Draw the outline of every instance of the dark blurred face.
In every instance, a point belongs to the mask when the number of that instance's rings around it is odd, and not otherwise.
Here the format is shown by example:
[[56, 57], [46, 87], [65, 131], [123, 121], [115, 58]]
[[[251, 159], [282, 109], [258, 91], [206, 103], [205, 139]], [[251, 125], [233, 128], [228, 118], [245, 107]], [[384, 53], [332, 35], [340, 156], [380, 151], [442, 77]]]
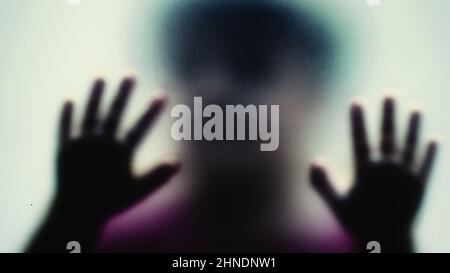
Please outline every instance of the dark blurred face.
[[257, 105], [280, 105], [280, 131], [292, 130], [295, 125], [291, 121], [298, 121], [303, 115], [304, 106], [310, 106], [319, 92], [317, 83], [317, 71], [311, 68], [327, 46], [321, 33], [307, 16], [299, 14], [295, 11], [274, 1], [260, 1], [256, 2], [240, 1], [195, 1], [180, 8], [181, 12], [175, 14], [169, 22], [167, 51], [173, 74], [177, 82], [177, 93], [181, 95], [183, 104], [192, 104], [193, 96], [201, 96], [205, 105], [216, 104], [223, 107], [228, 104]]

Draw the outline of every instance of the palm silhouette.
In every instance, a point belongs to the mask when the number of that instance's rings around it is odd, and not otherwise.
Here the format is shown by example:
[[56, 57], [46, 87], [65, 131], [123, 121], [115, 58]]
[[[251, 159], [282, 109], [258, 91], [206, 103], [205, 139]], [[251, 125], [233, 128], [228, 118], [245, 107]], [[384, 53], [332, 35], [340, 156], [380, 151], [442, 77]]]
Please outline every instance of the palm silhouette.
[[131, 169], [133, 152], [162, 109], [165, 103], [165, 99], [156, 99], [135, 125], [122, 140], [117, 139], [116, 135], [120, 120], [126, 104], [135, 82], [134, 78], [125, 78], [122, 83], [118, 93], [104, 121], [100, 122], [98, 116], [100, 102], [104, 87], [104, 81], [99, 79], [95, 82], [86, 110], [82, 124], [81, 136], [75, 139], [71, 138], [71, 126], [73, 107], [72, 102], [68, 102], [64, 105], [60, 125], [58, 163], [57, 174], [58, 180], [56, 197], [49, 219], [30, 247], [30, 251], [63, 251], [65, 247], [63, 243], [72, 240], [80, 241], [84, 249], [92, 250], [102, 224], [113, 214], [129, 206], [169, 180], [181, 166], [177, 163], [163, 163], [142, 177], [133, 177]]
[[395, 110], [393, 98], [386, 98], [383, 107], [383, 116], [380, 147], [381, 153], [381, 159], [377, 160], [372, 159], [367, 139], [362, 108], [360, 104], [353, 104], [351, 110], [352, 136], [355, 162], [354, 185], [345, 197], [338, 196], [332, 188], [324, 167], [314, 163], [311, 169], [311, 180], [314, 187], [327, 203], [342, 224], [353, 238], [359, 249], [364, 249], [367, 242], [374, 240], [380, 242], [384, 251], [405, 252], [412, 251], [411, 234], [412, 224], [422, 199], [435, 155], [437, 145], [435, 141], [431, 141], [428, 145], [424, 159], [420, 164], [416, 164], [414, 159], [418, 140], [418, 134], [421, 116], [419, 112], [413, 112], [410, 117], [408, 131], [402, 152], [396, 147], [394, 118]]

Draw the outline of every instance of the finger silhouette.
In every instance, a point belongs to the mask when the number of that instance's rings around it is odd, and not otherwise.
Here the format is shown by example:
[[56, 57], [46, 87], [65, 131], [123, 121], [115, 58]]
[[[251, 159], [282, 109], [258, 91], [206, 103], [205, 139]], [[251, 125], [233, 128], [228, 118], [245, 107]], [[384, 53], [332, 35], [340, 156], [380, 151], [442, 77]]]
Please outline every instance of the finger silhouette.
[[97, 79], [93, 85], [91, 94], [87, 104], [85, 114], [82, 125], [82, 133], [88, 135], [93, 134], [97, 126], [98, 112], [100, 102], [104, 86], [104, 82], [103, 79]]
[[67, 143], [70, 137], [71, 125], [72, 121], [73, 103], [69, 101], [64, 104], [60, 120], [59, 139], [59, 146], [62, 147]]
[[369, 158], [369, 150], [366, 131], [362, 106], [356, 103], [353, 103], [351, 109], [351, 118], [352, 138], [354, 154], [355, 159], [356, 173], [360, 172], [362, 168]]
[[317, 164], [312, 164], [310, 171], [310, 179], [312, 184], [314, 188], [325, 201], [332, 210], [337, 214], [339, 210], [339, 198], [332, 186], [327, 174], [324, 168]]
[[105, 135], [113, 137], [115, 134], [119, 125], [120, 119], [121, 117], [127, 102], [129, 99], [132, 90], [135, 84], [135, 78], [125, 78], [122, 82], [119, 91], [114, 100], [112, 104], [108, 115], [105, 121], [103, 132]]
[[405, 145], [403, 153], [403, 161], [407, 166], [411, 166], [414, 160], [414, 158], [417, 146], [419, 129], [420, 129], [420, 114], [417, 110], [410, 115], [408, 130], [405, 142]]
[[433, 164], [437, 150], [437, 142], [435, 141], [431, 141], [427, 146], [427, 147], [424, 159], [419, 171], [419, 175], [424, 183], [426, 183], [429, 177]]
[[143, 137], [147, 132], [158, 116], [162, 110], [166, 102], [165, 98], [158, 98], [153, 101], [148, 109], [129, 132], [125, 140], [130, 149], [134, 149], [139, 143]]
[[381, 133], [381, 151], [382, 155], [388, 157], [392, 155], [395, 151], [395, 127], [394, 123], [395, 115], [395, 106], [393, 98], [389, 97], [384, 100], [383, 107], [383, 113]]
[[163, 163], [157, 167], [153, 169], [143, 176], [137, 179], [135, 188], [132, 199], [134, 200], [138, 200], [144, 197], [152, 192], [161, 186], [166, 183], [181, 169], [181, 165], [178, 161], [174, 163]]

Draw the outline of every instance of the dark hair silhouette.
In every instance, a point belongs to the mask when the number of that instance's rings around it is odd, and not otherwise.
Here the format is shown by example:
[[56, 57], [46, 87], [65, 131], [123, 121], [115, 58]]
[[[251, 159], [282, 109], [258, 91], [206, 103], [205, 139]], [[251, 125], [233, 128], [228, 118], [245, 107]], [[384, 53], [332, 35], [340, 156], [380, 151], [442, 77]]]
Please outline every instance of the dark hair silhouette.
[[[289, 58], [293, 61], [304, 64], [304, 67], [317, 73], [323, 73], [329, 70], [334, 47], [331, 36], [317, 19], [293, 6], [277, 1], [250, 1], [223, 0], [219, 1], [187, 1], [182, 3], [169, 18], [166, 28], [165, 43], [164, 47], [167, 53], [167, 58], [177, 78], [189, 81], [206, 71], [219, 67], [225, 73], [229, 74], [234, 81], [249, 84], [263, 84], [269, 82], [276, 73], [275, 69], [285, 53], [289, 51]], [[296, 71], [300, 77], [302, 71]]]

